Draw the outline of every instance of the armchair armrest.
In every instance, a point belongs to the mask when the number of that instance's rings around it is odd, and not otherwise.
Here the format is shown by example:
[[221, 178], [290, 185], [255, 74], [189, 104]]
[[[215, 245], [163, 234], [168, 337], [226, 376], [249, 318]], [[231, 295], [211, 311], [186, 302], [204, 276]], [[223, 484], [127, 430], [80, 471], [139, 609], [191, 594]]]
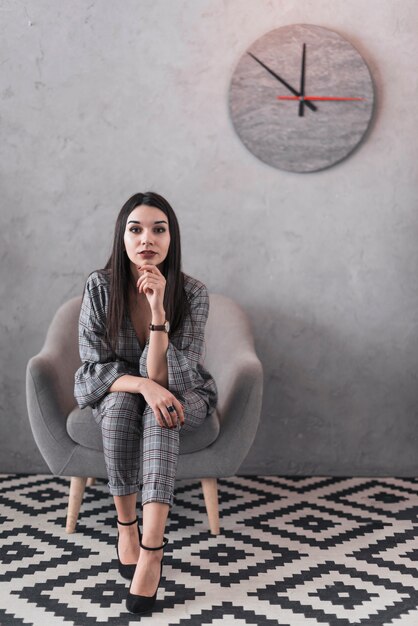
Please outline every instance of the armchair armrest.
[[52, 473], [59, 475], [68, 462], [77, 445], [69, 436], [66, 430], [66, 420], [70, 409], [66, 405], [65, 399], [67, 395], [60, 387], [56, 361], [50, 353], [42, 352], [36, 356], [32, 357], [28, 363], [26, 374], [26, 396], [29, 419], [33, 435], [37, 445]]
[[207, 450], [211, 451], [211, 455], [214, 472], [213, 476], [230, 476], [235, 474], [247, 455], [255, 438], [260, 419], [263, 387], [263, 372], [261, 363], [255, 353], [248, 352], [242, 356], [229, 385], [229, 389], [223, 402], [221, 417], [221, 430], [219, 436]]
[[[202, 477], [217, 477], [234, 475], [244, 460], [254, 440], [260, 419], [263, 389], [263, 372], [262, 365], [256, 354], [250, 321], [243, 309], [233, 300], [223, 295], [210, 293], [210, 309], [207, 327], [207, 352], [205, 361], [216, 382], [218, 389], [218, 403], [217, 410], [221, 424], [220, 434], [211, 446], [199, 452], [199, 467]], [[182, 474], [188, 465], [192, 474], [192, 460], [188, 461], [185, 454], [180, 460], [180, 470]]]

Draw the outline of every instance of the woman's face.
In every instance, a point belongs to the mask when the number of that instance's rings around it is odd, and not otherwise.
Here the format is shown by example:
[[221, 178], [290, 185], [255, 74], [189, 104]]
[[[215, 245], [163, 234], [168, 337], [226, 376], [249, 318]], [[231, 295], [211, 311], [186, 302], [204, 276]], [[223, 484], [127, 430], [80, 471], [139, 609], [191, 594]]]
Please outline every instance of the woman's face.
[[[126, 252], [130, 260], [133, 273], [138, 277], [140, 268], [145, 264], [149, 264], [156, 265], [162, 272], [163, 262], [167, 256], [171, 239], [169, 230], [168, 219], [164, 212], [157, 208], [146, 205], [139, 205], [128, 215], [124, 236], [124, 241]], [[149, 253], [145, 255], [145, 250]]]

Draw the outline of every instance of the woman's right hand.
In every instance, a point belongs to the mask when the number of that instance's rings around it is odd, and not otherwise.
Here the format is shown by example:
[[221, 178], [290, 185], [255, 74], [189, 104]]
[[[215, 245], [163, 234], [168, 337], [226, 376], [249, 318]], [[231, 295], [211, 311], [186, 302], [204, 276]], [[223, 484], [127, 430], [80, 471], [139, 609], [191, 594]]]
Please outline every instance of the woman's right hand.
[[[182, 404], [179, 401], [169, 390], [150, 379], [146, 378], [141, 378], [141, 388], [140, 392], [153, 411], [157, 422], [162, 428], [175, 428], [179, 421], [182, 426], [184, 423], [184, 413]], [[171, 412], [167, 411], [169, 406], [173, 406], [175, 410]]]

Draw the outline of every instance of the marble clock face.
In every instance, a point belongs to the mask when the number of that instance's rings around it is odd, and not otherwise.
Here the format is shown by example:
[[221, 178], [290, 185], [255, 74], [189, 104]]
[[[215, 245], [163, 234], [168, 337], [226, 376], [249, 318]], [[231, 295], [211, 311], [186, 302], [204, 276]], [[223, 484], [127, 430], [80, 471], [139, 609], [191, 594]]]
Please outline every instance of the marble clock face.
[[310, 25], [292, 25], [276, 29], [259, 38], [241, 57], [231, 79], [229, 101], [231, 117], [237, 133], [246, 147], [262, 161], [280, 169], [296, 172], [311, 172], [326, 168], [344, 159], [360, 143], [366, 132], [372, 116], [374, 104], [374, 93], [371, 75], [365, 62], [357, 50], [346, 40], [335, 32], [322, 27]]

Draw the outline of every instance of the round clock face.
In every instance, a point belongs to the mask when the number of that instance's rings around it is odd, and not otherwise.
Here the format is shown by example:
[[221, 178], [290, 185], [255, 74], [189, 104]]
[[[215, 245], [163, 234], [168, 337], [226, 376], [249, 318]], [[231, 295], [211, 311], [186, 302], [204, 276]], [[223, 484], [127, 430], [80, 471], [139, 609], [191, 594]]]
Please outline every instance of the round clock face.
[[237, 133], [247, 148], [262, 161], [280, 169], [297, 172], [311, 172], [326, 168], [344, 159], [361, 141], [369, 125], [373, 110], [374, 97], [373, 84], [367, 65], [357, 50], [337, 33], [321, 27], [309, 25], [292, 25], [273, 30], [256, 41], [242, 56], [234, 72], [230, 86], [229, 101], [232, 120]]

